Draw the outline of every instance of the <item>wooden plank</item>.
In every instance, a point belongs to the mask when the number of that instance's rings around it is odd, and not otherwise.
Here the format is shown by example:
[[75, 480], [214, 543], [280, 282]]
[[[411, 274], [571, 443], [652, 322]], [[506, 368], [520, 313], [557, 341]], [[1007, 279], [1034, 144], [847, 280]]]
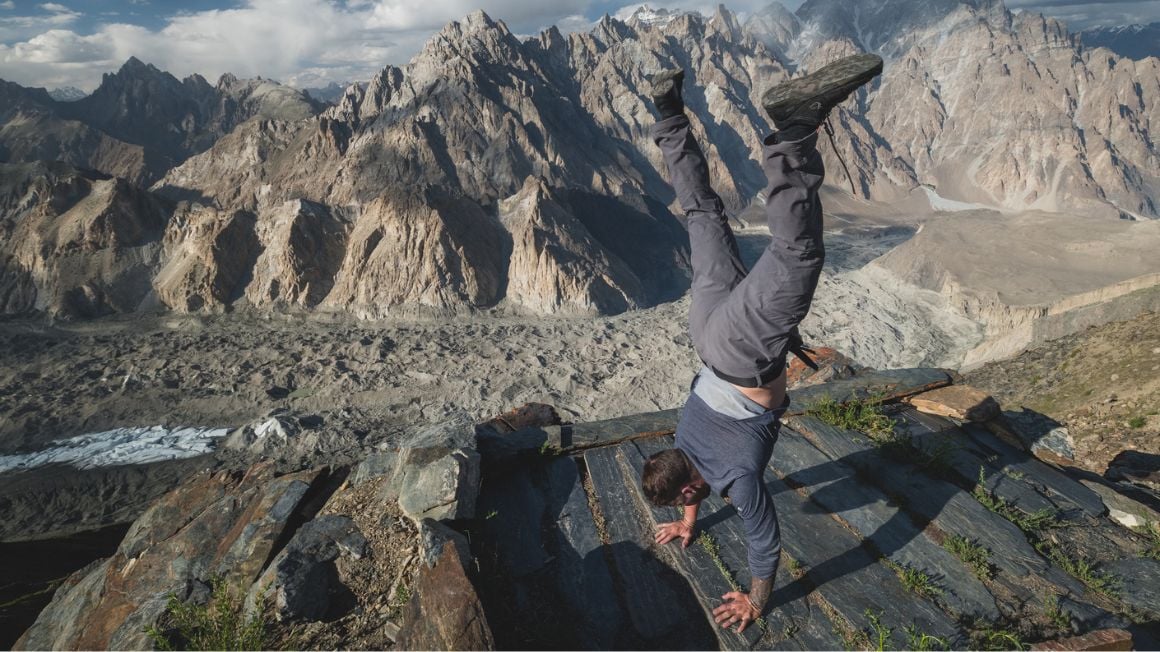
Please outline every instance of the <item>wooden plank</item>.
[[839, 614], [857, 629], [867, 626], [867, 612], [879, 614], [882, 622], [893, 629], [893, 642], [898, 650], [907, 644], [904, 629], [913, 625], [926, 634], [945, 638], [955, 650], [967, 644], [964, 635], [939, 608], [904, 591], [895, 573], [879, 562], [856, 535], [785, 483], [770, 469], [766, 475], [766, 482], [777, 506], [784, 548], [809, 570], [789, 587], [789, 596], [814, 590]]
[[1002, 470], [1008, 475], [1022, 475], [1027, 482], [1037, 485], [1042, 492], [1061, 497], [1071, 502], [1089, 516], [1098, 517], [1106, 515], [1107, 509], [1099, 495], [1055, 468], [1024, 451], [1018, 449], [1005, 442], [986, 429], [975, 424], [963, 424], [963, 430], [967, 432], [972, 440], [998, 456], [997, 463], [1003, 465]]
[[666, 647], [672, 649], [717, 647], [718, 643], [714, 625], [705, 619], [690, 616], [702, 610], [686, 579], [661, 561], [654, 550], [653, 531], [636, 505], [636, 488], [624, 475], [614, 447], [587, 450], [584, 457], [589, 477], [603, 518], [607, 549], [612, 558], [622, 597], [633, 629], [638, 640], [633, 647], [644, 648]]
[[935, 601], [956, 616], [997, 620], [1001, 615], [993, 596], [965, 564], [930, 538], [923, 522], [917, 523], [907, 514], [892, 504], [890, 499], [876, 487], [862, 482], [853, 468], [822, 453], [798, 433], [787, 427], [783, 427], [771, 464], [778, 474], [806, 492], [813, 501], [840, 518], [872, 545], [881, 554], [897, 564], [924, 572], [941, 594], [934, 596]]
[[788, 414], [794, 415], [803, 413], [809, 404], [828, 397], [840, 403], [873, 395], [882, 397], [886, 402], [894, 402], [906, 397], [952, 384], [950, 376], [944, 370], [924, 368], [917, 369], [889, 370], [870, 372], [852, 378], [831, 381], [823, 384], [796, 389], [789, 392], [792, 403]]
[[586, 449], [592, 447], [613, 444], [639, 437], [647, 437], [673, 433], [680, 415], [678, 408], [650, 413], [632, 415], [605, 420], [586, 423], [580, 423], [564, 427], [561, 437], [561, 448], [566, 451]]
[[[778, 567], [771, 607], [765, 617], [766, 633], [754, 643], [762, 649], [812, 650], [841, 648], [842, 642], [835, 632], [834, 625], [822, 609], [810, 603], [806, 594], [791, 600], [783, 599], [784, 588], [792, 585], [793, 577], [784, 561]], [[698, 516], [698, 528], [712, 535], [719, 547], [719, 555], [726, 567], [734, 572], [737, 581], [746, 590], [751, 584], [747, 553], [748, 542], [741, 521], [735, 510], [713, 493], [703, 504]], [[683, 551], [674, 544], [669, 547], [685, 565], [690, 578], [699, 589], [706, 611], [710, 613], [713, 606], [720, 603], [720, 596], [731, 589], [710, 557], [697, 545]], [[637, 458], [625, 450], [626, 461], [637, 469], [642, 468], [644, 459], [655, 453], [673, 447], [672, 437], [659, 437], [634, 441], [641, 457]], [[652, 512], [658, 522], [670, 521], [680, 513], [675, 507]]]

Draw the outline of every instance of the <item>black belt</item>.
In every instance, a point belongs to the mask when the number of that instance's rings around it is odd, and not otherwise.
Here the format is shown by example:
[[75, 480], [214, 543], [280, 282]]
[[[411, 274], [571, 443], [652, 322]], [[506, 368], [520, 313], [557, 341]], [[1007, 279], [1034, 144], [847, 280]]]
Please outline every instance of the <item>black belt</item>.
[[779, 377], [784, 371], [784, 363], [781, 365], [774, 365], [760, 374], [756, 376], [744, 378], [735, 377], [725, 373], [711, 366], [709, 367], [717, 377], [730, 383], [737, 386], [749, 388], [755, 388], [765, 385]]

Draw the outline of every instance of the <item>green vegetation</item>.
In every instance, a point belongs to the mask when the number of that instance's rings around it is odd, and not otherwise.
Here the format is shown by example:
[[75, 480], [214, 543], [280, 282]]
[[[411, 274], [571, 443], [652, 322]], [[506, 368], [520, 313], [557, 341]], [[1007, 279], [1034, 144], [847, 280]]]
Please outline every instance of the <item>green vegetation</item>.
[[833, 426], [863, 432], [874, 438], [887, 437], [893, 433], [894, 421], [882, 411], [882, 397], [876, 396], [839, 403], [829, 396], [825, 396], [808, 406], [805, 413]]
[[921, 632], [915, 623], [904, 629], [908, 639], [907, 648], [917, 652], [930, 652], [938, 650], [949, 650], [949, 644], [946, 639]]
[[1129, 419], [1128, 424], [1130, 428], [1137, 429], [1142, 428], [1146, 423], [1146, 418], [1142, 416], [1136, 416]]
[[943, 542], [943, 547], [969, 566], [977, 577], [982, 580], [991, 579], [994, 575], [995, 570], [990, 560], [991, 554], [989, 550], [965, 537], [958, 535], [949, 535]]
[[942, 590], [934, 584], [933, 578], [921, 570], [886, 560], [886, 564], [895, 571], [904, 587], [908, 591], [924, 597], [932, 598], [942, 594]]
[[871, 648], [877, 652], [892, 649], [890, 645], [890, 637], [892, 633], [892, 628], [881, 622], [881, 613], [875, 613], [867, 609], [864, 613], [869, 622], [869, 630], [863, 633], [867, 636]]
[[1026, 650], [1026, 644], [1021, 640], [1016, 632], [995, 626], [985, 626], [972, 632], [971, 648], [976, 650], [995, 651], [1018, 650]]
[[1059, 596], [1053, 592], [1049, 592], [1044, 599], [1044, 612], [1055, 628], [1062, 630], [1069, 630], [1070, 626], [1070, 615], [1060, 607]]
[[1046, 508], [1030, 514], [1013, 506], [1004, 499], [995, 495], [986, 489], [984, 468], [980, 466], [978, 483], [971, 494], [981, 504], [993, 512], [1007, 519], [1021, 529], [1025, 534], [1038, 538], [1038, 533], [1043, 530], [1059, 526], [1056, 512]]
[[212, 590], [210, 600], [204, 605], [183, 602], [174, 594], [169, 594], [167, 607], [158, 624], [146, 627], [145, 631], [159, 650], [269, 650], [269, 636], [270, 618], [265, 609], [266, 590], [259, 592], [254, 603], [259, 607], [249, 614], [244, 607], [244, 600], [221, 577], [211, 580]]
[[1146, 536], [1147, 540], [1147, 546], [1140, 556], [1160, 561], [1160, 527], [1156, 524], [1151, 524], [1136, 529]]
[[1045, 542], [1036, 542], [1035, 546], [1037, 550], [1068, 573], [1081, 581], [1094, 591], [1110, 596], [1115, 596], [1119, 590], [1120, 580], [1115, 576], [1098, 570], [1095, 565], [1085, 558], [1068, 554], [1061, 546]]
[[558, 448], [545, 439], [539, 448], [540, 454], [546, 456], [558, 456], [563, 452]]

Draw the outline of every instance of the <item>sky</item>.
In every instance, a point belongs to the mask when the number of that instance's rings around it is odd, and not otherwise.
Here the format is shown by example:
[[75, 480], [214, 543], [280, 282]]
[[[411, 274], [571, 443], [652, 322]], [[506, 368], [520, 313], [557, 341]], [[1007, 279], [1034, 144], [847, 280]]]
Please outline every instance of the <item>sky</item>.
[[[198, 72], [212, 82], [228, 71], [240, 77], [269, 77], [300, 88], [368, 79], [385, 65], [403, 65], [440, 27], [479, 8], [506, 23], [516, 34], [534, 34], [554, 23], [566, 32], [587, 29], [605, 13], [626, 18], [641, 3], [627, 0], [196, 0], [179, 2], [172, 0], [0, 0], [0, 78], [28, 86], [54, 88], [73, 86], [88, 92], [100, 84], [102, 74], [116, 71], [131, 55], [180, 77]], [[1009, 8], [1034, 11], [1062, 18], [1075, 30], [1098, 24], [1110, 25], [1160, 21], [1160, 0], [1073, 2], [1069, 0], [1006, 0]], [[712, 0], [665, 0], [652, 5], [711, 12], [717, 4]], [[744, 15], [768, 4], [769, 0], [726, 0], [727, 7]], [[783, 0], [793, 10], [804, 0]]]

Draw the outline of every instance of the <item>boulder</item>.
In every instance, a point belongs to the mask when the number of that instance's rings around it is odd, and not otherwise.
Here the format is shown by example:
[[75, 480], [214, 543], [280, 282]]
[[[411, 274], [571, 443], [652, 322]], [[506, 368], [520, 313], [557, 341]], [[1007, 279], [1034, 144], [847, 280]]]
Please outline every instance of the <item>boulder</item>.
[[495, 650], [494, 640], [479, 598], [465, 570], [472, 564], [467, 542], [463, 535], [427, 518], [420, 525], [422, 563], [412, 597], [405, 609], [402, 628], [395, 643], [398, 649], [481, 650]]
[[1111, 480], [1124, 481], [1143, 486], [1154, 491], [1160, 491], [1160, 455], [1132, 450], [1126, 450], [1119, 453], [1109, 464], [1105, 476]]
[[309, 521], [299, 529], [250, 590], [247, 602], [252, 607], [259, 595], [273, 600], [274, 616], [280, 620], [319, 620], [325, 617], [331, 605], [330, 595], [341, 588], [333, 561], [342, 553], [359, 560], [367, 553], [367, 541], [351, 519], [341, 515], [324, 515]]
[[1121, 629], [1103, 629], [1074, 637], [1038, 643], [1031, 646], [1032, 651], [1071, 651], [1094, 650], [1106, 651], [1129, 650], [1134, 649], [1132, 636], [1128, 631]]
[[449, 420], [416, 430], [394, 446], [370, 453], [351, 475], [351, 483], [357, 485], [373, 478], [386, 477], [379, 499], [397, 500], [406, 515], [417, 522], [425, 518], [454, 520], [474, 517], [480, 482], [480, 456], [475, 447], [474, 423], [468, 415], [462, 413]]
[[994, 398], [982, 391], [967, 385], [951, 385], [910, 397], [907, 401], [921, 412], [947, 417], [963, 421], [987, 421], [1000, 415], [1001, 411], [999, 405]]
[[518, 431], [527, 428], [559, 425], [563, 422], [553, 406], [541, 403], [528, 403], [520, 407], [510, 410], [476, 426], [477, 435], [482, 433], [501, 434]]
[[1039, 458], [1052, 463], [1069, 465], [1075, 463], [1075, 442], [1068, 428], [1047, 416], [1031, 410], [1023, 408], [1018, 411], [1005, 411], [1003, 415], [1007, 431], [1021, 442], [1023, 448], [1030, 451]]
[[292, 526], [305, 497], [321, 472], [309, 471], [275, 477], [271, 464], [259, 464], [244, 472], [201, 473], [154, 503], [133, 523], [114, 556], [74, 583], [65, 583], [17, 647], [62, 649], [143, 649], [152, 645], [143, 628], [155, 622], [164, 612], [169, 595], [186, 596], [193, 581], [207, 581], [216, 575], [232, 583], [249, 586]]

